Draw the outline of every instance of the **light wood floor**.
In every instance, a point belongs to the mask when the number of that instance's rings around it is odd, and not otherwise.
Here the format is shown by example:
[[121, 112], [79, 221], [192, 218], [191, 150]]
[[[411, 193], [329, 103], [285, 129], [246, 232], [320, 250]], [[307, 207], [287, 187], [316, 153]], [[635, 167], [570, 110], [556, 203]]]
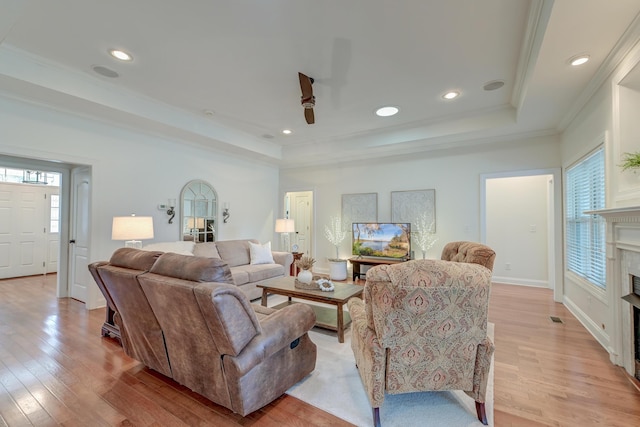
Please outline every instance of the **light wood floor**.
[[[105, 310], [86, 311], [83, 304], [72, 299], [55, 299], [55, 276], [0, 280], [0, 426], [57, 426], [343, 426], [349, 424], [291, 397], [285, 395], [263, 409], [243, 418], [206, 400], [125, 356], [115, 341], [99, 336]], [[640, 426], [640, 393], [622, 369], [611, 364], [605, 351], [562, 305], [553, 303], [551, 291], [495, 284], [493, 288], [490, 309], [490, 321], [495, 323], [495, 426]], [[549, 316], [559, 316], [564, 323], [552, 323]]]

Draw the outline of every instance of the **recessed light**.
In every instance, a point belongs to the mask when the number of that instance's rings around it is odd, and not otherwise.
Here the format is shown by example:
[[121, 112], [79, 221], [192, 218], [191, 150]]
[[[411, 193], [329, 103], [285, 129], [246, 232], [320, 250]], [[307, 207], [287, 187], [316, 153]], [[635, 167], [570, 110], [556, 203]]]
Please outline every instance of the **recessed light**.
[[380, 108], [376, 110], [376, 115], [377, 115], [381, 117], [387, 117], [392, 116], [398, 113], [399, 111], [398, 107], [392, 106], [386, 106]]
[[581, 54], [570, 58], [569, 63], [573, 66], [577, 66], [582, 65], [589, 61], [590, 57], [590, 56], [585, 54]]
[[292, 130], [288, 129], [284, 129], [283, 131], [282, 129], [282, 133], [286, 135], [288, 135], [292, 134]]
[[134, 58], [130, 54], [124, 51], [116, 49], [111, 49], [110, 51], [109, 49], [109, 54], [115, 58], [124, 61], [130, 61]]
[[444, 99], [451, 100], [459, 96], [461, 92], [457, 91], [450, 91], [448, 92], [447, 92], [442, 96]]

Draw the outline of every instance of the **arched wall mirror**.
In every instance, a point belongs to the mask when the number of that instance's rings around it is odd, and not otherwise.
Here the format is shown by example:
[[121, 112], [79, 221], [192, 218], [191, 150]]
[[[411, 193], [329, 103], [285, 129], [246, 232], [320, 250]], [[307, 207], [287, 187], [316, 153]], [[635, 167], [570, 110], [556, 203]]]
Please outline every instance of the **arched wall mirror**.
[[182, 190], [180, 199], [181, 213], [181, 239], [190, 241], [203, 242], [215, 241], [217, 232], [217, 195], [213, 187], [205, 181], [199, 180], [193, 180], [186, 184]]

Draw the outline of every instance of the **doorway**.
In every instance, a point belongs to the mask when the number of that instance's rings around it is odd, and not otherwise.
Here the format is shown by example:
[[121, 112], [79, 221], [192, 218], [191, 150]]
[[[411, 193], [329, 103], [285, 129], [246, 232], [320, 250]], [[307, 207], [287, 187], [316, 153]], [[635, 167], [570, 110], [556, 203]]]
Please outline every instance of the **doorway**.
[[497, 254], [494, 270], [494, 281], [508, 284], [543, 287], [553, 289], [555, 301], [562, 301], [562, 234], [561, 173], [560, 169], [546, 169], [481, 175], [481, 241], [495, 249]]
[[[91, 278], [85, 265], [83, 272], [81, 265], [76, 265], [77, 269], [72, 269], [70, 265], [69, 249], [70, 233], [72, 226], [70, 211], [73, 197], [71, 193], [71, 174], [76, 165], [57, 162], [0, 155], [0, 164], [10, 168], [47, 171], [60, 174], [59, 196], [58, 203], [58, 218], [57, 271], [57, 279], [56, 294], [57, 298], [72, 297], [69, 283], [76, 283], [80, 280], [84, 281], [88, 286], [91, 282]], [[84, 207], [78, 209], [85, 209], [88, 213], [89, 205], [89, 198], [87, 197], [81, 202]], [[91, 303], [86, 298], [83, 302], [90, 308]], [[79, 273], [80, 279], [76, 279], [75, 271]], [[89, 227], [83, 227], [84, 231], [89, 232]], [[90, 176], [91, 168], [86, 168]]]
[[297, 192], [287, 192], [284, 196], [284, 210], [285, 218], [289, 218], [294, 220], [295, 232], [291, 239], [291, 246], [297, 245], [297, 252], [312, 256], [313, 252], [314, 239], [313, 226], [314, 222], [313, 215], [313, 191], [299, 191]]

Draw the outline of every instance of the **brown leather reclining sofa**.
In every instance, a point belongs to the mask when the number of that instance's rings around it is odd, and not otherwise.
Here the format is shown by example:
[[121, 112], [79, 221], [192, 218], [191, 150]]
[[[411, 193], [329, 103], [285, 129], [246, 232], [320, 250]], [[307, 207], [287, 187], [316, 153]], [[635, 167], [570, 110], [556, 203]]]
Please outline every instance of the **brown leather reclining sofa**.
[[244, 416], [271, 402], [315, 369], [316, 357], [316, 346], [306, 333], [315, 325], [315, 315], [310, 308], [302, 304], [290, 306], [276, 310], [250, 303], [246, 295], [234, 285], [228, 265], [219, 259], [122, 248], [115, 251], [109, 262], [97, 262], [90, 265], [89, 269], [110, 302], [114, 305], [124, 351], [128, 355], [218, 404]]

